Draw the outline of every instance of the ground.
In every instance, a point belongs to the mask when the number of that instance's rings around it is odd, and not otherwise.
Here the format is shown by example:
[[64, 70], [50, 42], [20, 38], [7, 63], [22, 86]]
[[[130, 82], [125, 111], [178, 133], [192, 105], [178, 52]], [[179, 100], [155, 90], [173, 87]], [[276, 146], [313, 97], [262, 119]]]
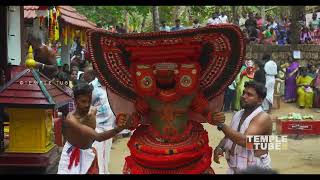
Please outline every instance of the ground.
[[[288, 150], [282, 151], [270, 151], [272, 162], [272, 166], [274, 170], [281, 174], [305, 174], [320, 173], [320, 145], [320, 136], [305, 136], [301, 139], [289, 138], [288, 141]], [[124, 158], [130, 154], [127, 145], [129, 138], [123, 138], [117, 140], [113, 143], [110, 160], [110, 168], [109, 170], [111, 174], [122, 174], [122, 170], [124, 163]], [[315, 119], [320, 119], [320, 113], [316, 113], [316, 109], [300, 109], [296, 108], [295, 104], [289, 104], [281, 102], [280, 109], [273, 109], [270, 114], [274, 120], [278, 116], [286, 115], [291, 112], [300, 113], [304, 115], [313, 115]], [[204, 128], [208, 131], [209, 137], [209, 142], [211, 147], [216, 147], [219, 142], [223, 137], [223, 133], [219, 132], [216, 128], [204, 123]], [[217, 164], [213, 161], [211, 165], [214, 170], [216, 174], [226, 174], [227, 168], [228, 166], [226, 160], [222, 157], [220, 160], [221, 164]], [[226, 123], [229, 124], [231, 120], [232, 113], [226, 113]], [[275, 128], [275, 122], [274, 124], [274, 130]]]

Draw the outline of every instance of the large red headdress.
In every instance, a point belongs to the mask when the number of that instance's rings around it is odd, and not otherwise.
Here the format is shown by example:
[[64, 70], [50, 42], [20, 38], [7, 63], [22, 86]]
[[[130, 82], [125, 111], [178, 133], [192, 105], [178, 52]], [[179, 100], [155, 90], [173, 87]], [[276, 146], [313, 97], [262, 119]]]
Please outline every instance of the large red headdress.
[[[232, 82], [239, 71], [242, 64], [245, 53], [245, 46], [242, 33], [238, 26], [228, 24], [223, 24], [194, 29], [185, 30], [173, 32], [160, 32], [133, 34], [119, 34], [109, 33], [103, 30], [90, 30], [87, 32], [88, 38], [88, 48], [94, 67], [97, 71], [101, 80], [115, 93], [128, 100], [133, 101], [142, 94], [138, 92], [138, 88], [144, 88], [146, 94], [152, 94], [155, 86], [152, 77], [156, 68], [160, 74], [166, 71], [161, 71], [161, 67], [170, 67], [170, 64], [176, 64], [175, 70], [179, 70], [179, 77], [181, 93], [188, 93], [194, 84], [189, 82], [198, 81], [199, 88], [207, 98], [211, 99], [222, 93], [228, 85]], [[138, 80], [141, 86], [137, 86]]]

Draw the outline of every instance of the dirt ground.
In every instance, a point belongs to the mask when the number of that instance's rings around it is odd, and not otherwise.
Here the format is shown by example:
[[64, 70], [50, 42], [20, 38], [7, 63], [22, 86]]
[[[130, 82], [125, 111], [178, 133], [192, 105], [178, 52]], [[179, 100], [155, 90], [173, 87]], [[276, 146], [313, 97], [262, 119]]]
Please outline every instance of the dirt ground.
[[[288, 138], [288, 150], [280, 151], [270, 151], [272, 162], [272, 166], [274, 170], [281, 174], [309, 174], [320, 173], [320, 136], [305, 136], [301, 138], [303, 139]], [[122, 138], [116, 140], [113, 144], [111, 152], [110, 162], [110, 166], [109, 171], [113, 174], [122, 174], [122, 170], [124, 163], [124, 158], [130, 154], [127, 145], [129, 138]], [[315, 119], [320, 119], [320, 113], [316, 113], [316, 109], [300, 109], [296, 108], [295, 104], [287, 104], [281, 101], [280, 109], [273, 109], [271, 113], [272, 118], [279, 116], [286, 115], [291, 112], [301, 113], [303, 115], [313, 115]], [[216, 128], [208, 124], [204, 124], [205, 129], [208, 131], [209, 137], [209, 141], [210, 145], [214, 148], [219, 142], [223, 138], [223, 133], [219, 132]], [[228, 166], [226, 160], [222, 157], [220, 161], [222, 164], [217, 164], [213, 161], [211, 165], [214, 170], [216, 174], [226, 174], [227, 168]], [[231, 121], [232, 113], [226, 113], [226, 122], [228, 125]], [[275, 122], [274, 124], [274, 130], [275, 128]]]

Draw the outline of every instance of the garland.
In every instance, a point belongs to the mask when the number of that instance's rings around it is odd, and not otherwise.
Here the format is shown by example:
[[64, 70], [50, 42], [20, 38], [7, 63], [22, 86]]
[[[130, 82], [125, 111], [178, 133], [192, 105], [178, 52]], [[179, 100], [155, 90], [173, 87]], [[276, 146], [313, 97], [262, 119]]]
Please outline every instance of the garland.
[[144, 166], [138, 163], [130, 156], [125, 159], [126, 160], [125, 165], [123, 171], [126, 175], [126, 173], [133, 174], [200, 174], [206, 172], [209, 168], [210, 170], [212, 151], [209, 152], [211, 153], [204, 154], [202, 158], [199, 160], [189, 164], [185, 164], [185, 166], [175, 168], [171, 168], [171, 169], [167, 167], [165, 168], [152, 168]]
[[[131, 149], [136, 149], [143, 152], [152, 154], [169, 155], [177, 154], [192, 151], [196, 151], [200, 149], [207, 144], [208, 144], [208, 136], [206, 131], [196, 134], [198, 132], [194, 132], [192, 133], [196, 135], [190, 136], [190, 138], [189, 139], [181, 143], [175, 145], [169, 146], [165, 146], [168, 144], [172, 145], [169, 143], [156, 144], [158, 141], [155, 140], [151, 145], [149, 138], [154, 138], [147, 135], [135, 134], [137, 136], [132, 136], [132, 137], [128, 143], [128, 147]], [[189, 141], [193, 141], [194, 142], [189, 142]]]
[[173, 168], [178, 168], [187, 164], [191, 164], [198, 160], [203, 158], [210, 154], [211, 159], [212, 148], [208, 144], [208, 135], [200, 123], [193, 122], [189, 121], [189, 126], [193, 127], [191, 132], [191, 130], [186, 131], [189, 135], [187, 139], [178, 143], [165, 143], [157, 141], [156, 137], [149, 135], [153, 133], [151, 133], [146, 125], [141, 126], [136, 130], [128, 143], [129, 148], [132, 156], [129, 156], [134, 162], [146, 167], [153, 168], [160, 168], [164, 169]]

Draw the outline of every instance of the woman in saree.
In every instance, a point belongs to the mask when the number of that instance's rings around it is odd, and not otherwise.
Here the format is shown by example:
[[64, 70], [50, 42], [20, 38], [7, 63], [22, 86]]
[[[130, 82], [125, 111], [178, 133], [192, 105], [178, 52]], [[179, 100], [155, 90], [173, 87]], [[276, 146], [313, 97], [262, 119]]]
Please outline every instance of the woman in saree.
[[285, 102], [289, 103], [290, 102], [295, 102], [296, 100], [296, 81], [297, 73], [299, 68], [299, 64], [296, 60], [295, 62], [291, 56], [289, 56], [288, 60], [290, 64], [287, 68], [286, 70], [285, 87], [285, 94], [284, 98]]
[[303, 67], [300, 74], [297, 78], [296, 83], [298, 88], [297, 89], [297, 103], [300, 108], [312, 108], [313, 102], [313, 97], [314, 95], [313, 90], [311, 86], [312, 84], [313, 78], [308, 75], [307, 73], [307, 69], [304, 67]]
[[320, 108], [320, 74], [319, 67], [316, 74], [316, 76], [313, 81], [312, 83], [314, 92], [314, 98], [313, 107], [316, 108]]

